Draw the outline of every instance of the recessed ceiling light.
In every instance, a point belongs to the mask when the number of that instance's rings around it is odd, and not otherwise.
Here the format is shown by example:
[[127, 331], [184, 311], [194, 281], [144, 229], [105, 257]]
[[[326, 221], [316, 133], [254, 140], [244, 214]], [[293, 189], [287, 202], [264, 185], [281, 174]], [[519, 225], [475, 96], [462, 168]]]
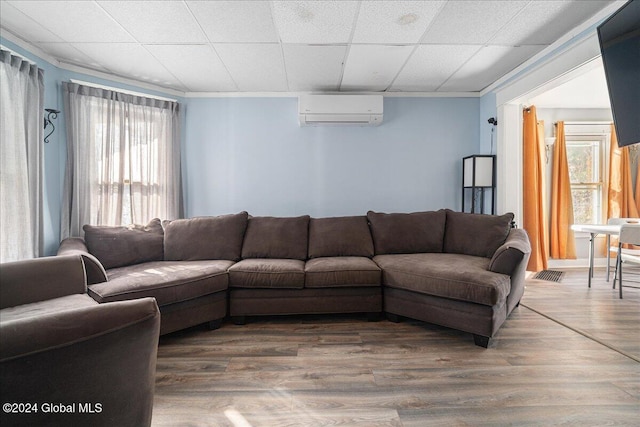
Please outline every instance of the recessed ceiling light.
[[399, 17], [397, 21], [399, 25], [408, 25], [413, 23], [417, 21], [419, 16], [414, 13], [409, 13]]

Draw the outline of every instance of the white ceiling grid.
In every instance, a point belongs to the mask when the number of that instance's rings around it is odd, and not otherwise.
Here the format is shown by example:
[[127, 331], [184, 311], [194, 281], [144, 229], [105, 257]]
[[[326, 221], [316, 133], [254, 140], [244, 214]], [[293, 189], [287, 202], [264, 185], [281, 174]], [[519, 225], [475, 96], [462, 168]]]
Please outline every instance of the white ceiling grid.
[[611, 3], [623, 3], [619, 0], [532, 0], [518, 1], [432, 0], [420, 1], [366, 0], [266, 1], [194, 1], [176, 0], [154, 1], [58, 1], [0, 0], [0, 28], [55, 57], [58, 61], [184, 92], [284, 92], [307, 91], [442, 92], [479, 92]]

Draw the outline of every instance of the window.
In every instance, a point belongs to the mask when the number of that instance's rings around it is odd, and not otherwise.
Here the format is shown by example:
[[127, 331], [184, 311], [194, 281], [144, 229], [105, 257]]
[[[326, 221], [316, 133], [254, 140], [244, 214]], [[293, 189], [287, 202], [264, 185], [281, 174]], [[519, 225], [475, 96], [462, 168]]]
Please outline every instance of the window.
[[589, 224], [602, 223], [604, 215], [603, 211], [604, 207], [604, 157], [607, 135], [569, 135], [565, 136], [573, 206], [575, 224]]
[[175, 101], [151, 98], [73, 83], [63, 82], [66, 112], [71, 118], [72, 126], [67, 130], [69, 143], [63, 207], [61, 237], [81, 236], [83, 224], [105, 225], [144, 224], [153, 218], [176, 219], [181, 215], [179, 104]]

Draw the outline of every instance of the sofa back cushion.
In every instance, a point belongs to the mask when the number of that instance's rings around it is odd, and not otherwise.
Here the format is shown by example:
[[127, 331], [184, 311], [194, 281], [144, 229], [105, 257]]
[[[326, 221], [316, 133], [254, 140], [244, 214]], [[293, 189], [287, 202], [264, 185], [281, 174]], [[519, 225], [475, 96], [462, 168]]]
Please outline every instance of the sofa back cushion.
[[444, 243], [444, 252], [486, 257], [491, 258], [495, 252], [505, 241], [509, 234], [514, 216], [511, 212], [503, 215], [492, 215], [464, 213], [446, 210], [446, 227]]
[[160, 219], [155, 218], [146, 225], [112, 226], [101, 226], [87, 225], [83, 226], [85, 242], [90, 253], [97, 258], [105, 269], [113, 268], [146, 262], [163, 260], [163, 245], [164, 233]]
[[243, 239], [247, 225], [248, 213], [243, 211], [239, 213], [212, 217], [197, 217], [170, 221], [165, 222], [165, 235], [164, 246], [165, 260], [180, 261], [211, 260], [227, 260], [236, 261], [240, 259]]
[[374, 253], [374, 248], [370, 230], [365, 216], [349, 216], [347, 217], [311, 218], [309, 225], [309, 258], [345, 256], [352, 256], [373, 257]]
[[242, 258], [272, 258], [305, 260], [307, 256], [309, 215], [297, 217], [253, 217], [249, 219], [242, 249]]
[[442, 252], [445, 227], [446, 213], [443, 209], [436, 211], [405, 213], [394, 213], [388, 214], [369, 211], [367, 215], [371, 229], [376, 255], [389, 254], [416, 253], [435, 253]]

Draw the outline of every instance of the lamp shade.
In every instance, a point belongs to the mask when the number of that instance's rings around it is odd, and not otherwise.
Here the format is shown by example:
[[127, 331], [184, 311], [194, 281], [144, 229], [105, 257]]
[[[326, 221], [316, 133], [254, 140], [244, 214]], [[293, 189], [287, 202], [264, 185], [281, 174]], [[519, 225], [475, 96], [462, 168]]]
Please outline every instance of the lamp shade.
[[494, 187], [494, 175], [495, 155], [474, 155], [463, 158], [463, 187]]

